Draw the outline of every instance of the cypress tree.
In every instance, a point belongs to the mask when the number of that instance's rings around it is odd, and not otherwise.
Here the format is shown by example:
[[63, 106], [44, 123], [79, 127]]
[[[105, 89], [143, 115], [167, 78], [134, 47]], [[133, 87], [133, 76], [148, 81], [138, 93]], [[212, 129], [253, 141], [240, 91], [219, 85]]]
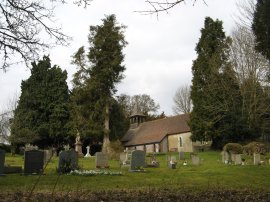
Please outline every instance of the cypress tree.
[[218, 20], [215, 21], [208, 16], [205, 20], [204, 27], [201, 31], [201, 37], [196, 47], [196, 51], [198, 55], [197, 59], [193, 62], [192, 71], [193, 75], [191, 93], [191, 97], [193, 104], [193, 110], [191, 114], [190, 126], [192, 133], [192, 140], [213, 140], [213, 147], [221, 147], [224, 142], [229, 141], [234, 141], [240, 137], [242, 133], [237, 130], [240, 126], [237, 120], [242, 120], [238, 118], [239, 104], [241, 104], [241, 96], [238, 83], [236, 81], [235, 74], [229, 61], [229, 46], [231, 42], [230, 38], [226, 36], [223, 30], [222, 22]]

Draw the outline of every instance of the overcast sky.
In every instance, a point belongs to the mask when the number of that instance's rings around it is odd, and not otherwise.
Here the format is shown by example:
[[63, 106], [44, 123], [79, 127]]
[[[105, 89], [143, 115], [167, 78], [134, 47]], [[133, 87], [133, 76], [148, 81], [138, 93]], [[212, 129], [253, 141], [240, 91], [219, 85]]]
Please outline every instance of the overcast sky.
[[[143, 0], [94, 0], [90, 6], [85, 9], [71, 4], [59, 6], [56, 10], [57, 23], [62, 26], [64, 32], [73, 38], [68, 47], [57, 47], [45, 53], [49, 54], [53, 64], [59, 65], [62, 69], [66, 69], [68, 73], [68, 81], [69, 85], [76, 68], [70, 64], [72, 54], [81, 46], [88, 46], [87, 38], [90, 25], [100, 25], [104, 15], [115, 14], [118, 22], [127, 26], [125, 34], [128, 44], [124, 51], [125, 55], [125, 59], [124, 63], [126, 67], [125, 78], [119, 85], [117, 94], [125, 93], [130, 95], [141, 94], [149, 94], [160, 106], [160, 112], [164, 111], [166, 115], [173, 115], [172, 108], [174, 95], [178, 87], [187, 84], [191, 84], [192, 75], [191, 70], [192, 62], [196, 57], [195, 47], [200, 37], [200, 30], [203, 26], [204, 20], [206, 16], [223, 21], [224, 29], [228, 36], [235, 24], [233, 17], [237, 12], [236, 5], [237, 0], [206, 0], [208, 6], [199, 1], [194, 5], [191, 3], [182, 4], [170, 10], [168, 14], [160, 14], [158, 18], [154, 15], [142, 15], [133, 11], [148, 10], [152, 8]], [[9, 100], [16, 94], [20, 95], [20, 87], [21, 81], [27, 79], [30, 75], [30, 71], [23, 65], [18, 66], [14, 66], [6, 73], [0, 72], [0, 112], [4, 110]]]

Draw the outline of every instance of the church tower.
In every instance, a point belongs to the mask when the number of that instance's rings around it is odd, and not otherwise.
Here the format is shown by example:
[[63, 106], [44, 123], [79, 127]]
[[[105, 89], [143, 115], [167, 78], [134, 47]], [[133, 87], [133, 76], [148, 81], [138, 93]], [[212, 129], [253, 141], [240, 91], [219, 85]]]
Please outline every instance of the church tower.
[[139, 111], [137, 105], [133, 111], [133, 113], [130, 117], [130, 129], [134, 129], [138, 127], [141, 123], [145, 122], [146, 116], [147, 115], [145, 115], [141, 112]]

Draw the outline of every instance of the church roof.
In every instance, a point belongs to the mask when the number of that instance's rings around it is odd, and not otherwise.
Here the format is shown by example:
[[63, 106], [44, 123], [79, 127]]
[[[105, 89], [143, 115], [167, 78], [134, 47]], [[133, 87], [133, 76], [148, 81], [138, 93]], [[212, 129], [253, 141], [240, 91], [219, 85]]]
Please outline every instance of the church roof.
[[182, 133], [191, 131], [190, 130], [190, 129], [187, 122], [189, 121], [189, 117], [189, 114], [179, 115], [156, 120], [142, 123], [137, 128], [133, 129], [129, 129], [122, 139], [120, 140], [127, 146], [142, 145], [146, 144], [155, 143], [161, 142], [167, 135]]

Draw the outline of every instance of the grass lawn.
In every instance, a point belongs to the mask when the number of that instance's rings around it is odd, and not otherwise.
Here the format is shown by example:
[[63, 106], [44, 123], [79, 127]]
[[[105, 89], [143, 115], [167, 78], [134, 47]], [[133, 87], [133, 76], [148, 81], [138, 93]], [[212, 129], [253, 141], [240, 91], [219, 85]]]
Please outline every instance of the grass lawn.
[[[79, 190], [82, 191], [122, 190], [168, 189], [177, 190], [181, 189], [203, 190], [215, 189], [258, 190], [270, 191], [270, 174], [269, 155], [265, 156], [261, 156], [261, 159], [266, 161], [264, 165], [256, 166], [252, 165], [252, 157], [245, 157], [247, 165], [243, 166], [229, 165], [225, 165], [221, 163], [221, 159], [220, 152], [212, 151], [198, 153], [202, 160], [202, 164], [198, 166], [191, 165], [191, 161], [188, 153], [185, 154], [188, 161], [188, 165], [184, 166], [182, 161], [178, 161], [177, 169], [171, 169], [167, 167], [166, 155], [158, 155], [157, 157], [160, 164], [160, 168], [146, 168], [146, 173], [128, 172], [128, 168], [120, 168], [118, 160], [110, 160], [110, 171], [122, 171], [123, 176], [82, 176], [60, 175], [56, 174], [56, 168], [58, 164], [58, 158], [54, 157], [45, 170], [45, 175], [40, 176], [22, 176], [19, 174], [9, 174], [0, 178], [0, 192], [27, 192], [35, 186], [35, 191], [40, 192], [67, 192]], [[79, 166], [84, 170], [91, 170], [95, 169], [95, 157], [91, 158], [79, 158]], [[13, 166], [23, 166], [23, 156], [17, 155], [14, 157], [7, 153], [5, 164]]]

